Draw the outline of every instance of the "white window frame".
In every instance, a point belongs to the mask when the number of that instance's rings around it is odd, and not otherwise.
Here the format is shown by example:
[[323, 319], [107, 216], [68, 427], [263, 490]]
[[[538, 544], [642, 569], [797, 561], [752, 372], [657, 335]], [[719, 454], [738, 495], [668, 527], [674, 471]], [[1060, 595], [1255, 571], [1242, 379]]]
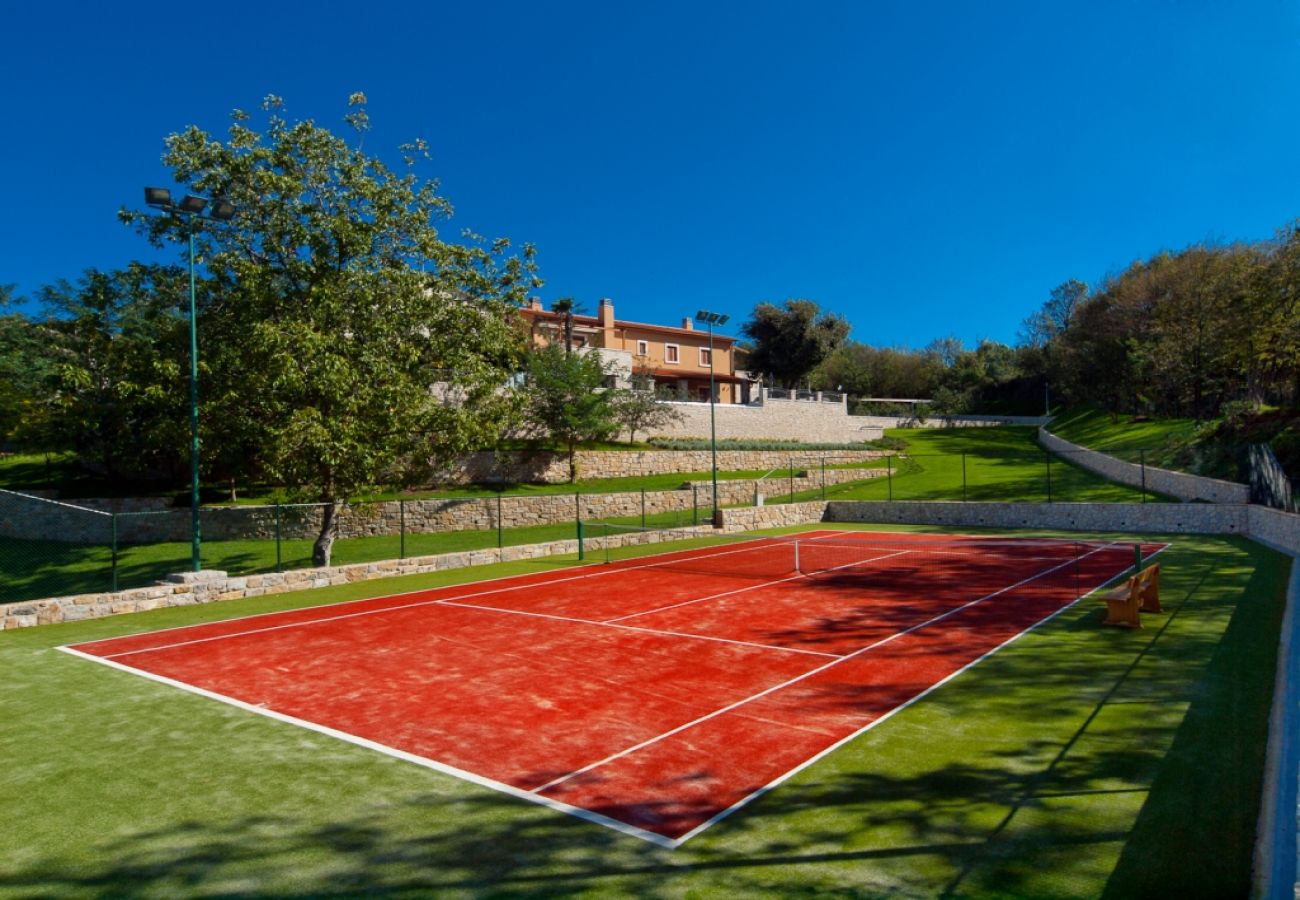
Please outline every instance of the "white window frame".
[[680, 344], [675, 344], [665, 343], [665, 363], [672, 365], [680, 365]]
[[649, 340], [636, 340], [636, 356], [649, 356]]
[[698, 347], [699, 357], [699, 364], [701, 368], [706, 368], [711, 369], [713, 365], [712, 351], [706, 347]]

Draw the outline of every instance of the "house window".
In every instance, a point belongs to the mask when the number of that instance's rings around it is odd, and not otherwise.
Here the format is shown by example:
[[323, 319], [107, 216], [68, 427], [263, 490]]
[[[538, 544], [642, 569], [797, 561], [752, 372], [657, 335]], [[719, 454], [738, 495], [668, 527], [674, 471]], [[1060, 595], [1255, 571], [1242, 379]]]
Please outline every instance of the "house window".
[[671, 364], [678, 364], [680, 361], [679, 345], [673, 344], [665, 344], [665, 362]]
[[701, 367], [708, 368], [712, 368], [712, 351], [707, 348], [699, 348], [699, 363]]
[[645, 340], [638, 340], [636, 343], [636, 355], [641, 356], [648, 356], [649, 352], [649, 342]]
[[608, 389], [613, 389], [617, 388], [617, 375], [613, 374], [607, 374], [604, 378], [604, 386]]

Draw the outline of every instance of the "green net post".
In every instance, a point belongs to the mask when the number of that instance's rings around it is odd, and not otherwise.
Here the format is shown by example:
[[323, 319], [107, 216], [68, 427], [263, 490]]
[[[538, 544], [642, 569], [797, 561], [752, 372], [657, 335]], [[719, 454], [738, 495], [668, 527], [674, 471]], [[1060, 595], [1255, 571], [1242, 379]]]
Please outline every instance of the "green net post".
[[496, 499], [496, 520], [497, 542], [498, 549], [503, 548], [503, 501], [502, 497], [499, 493]]
[[1135, 563], [1134, 569], [1135, 573], [1142, 571], [1143, 565], [1142, 549], [1140, 543], [1134, 543]]
[[962, 500], [964, 503], [967, 499], [967, 474], [966, 455], [965, 451], [962, 451], [961, 456], [962, 486]]
[[111, 531], [111, 590], [114, 592], [118, 591], [118, 543], [117, 514], [113, 513], [110, 517]]
[[584, 562], [585, 558], [584, 524], [580, 517], [576, 521], [576, 530], [578, 549], [578, 560]]
[[887, 457], [887, 488], [888, 492], [887, 496], [889, 501], [893, 501], [892, 484], [892, 455]]
[[276, 554], [275, 571], [278, 572], [282, 571], [282, 511], [280, 502], [277, 500], [275, 504], [274, 519], [275, 550]]
[[399, 498], [399, 559], [405, 559], [406, 555], [406, 549], [405, 542], [406, 534], [405, 511], [405, 503], [404, 499]]
[[1141, 488], [1141, 502], [1146, 503], [1146, 490], [1145, 467], [1145, 449], [1140, 450], [1140, 466]]

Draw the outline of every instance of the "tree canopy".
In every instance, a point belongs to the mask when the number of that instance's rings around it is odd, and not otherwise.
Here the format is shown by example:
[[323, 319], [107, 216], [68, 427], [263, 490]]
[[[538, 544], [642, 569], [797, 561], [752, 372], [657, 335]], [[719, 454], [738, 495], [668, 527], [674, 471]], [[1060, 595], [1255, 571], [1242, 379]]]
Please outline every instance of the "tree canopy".
[[814, 301], [803, 299], [788, 299], [781, 307], [765, 302], [756, 306], [749, 321], [742, 326], [742, 332], [753, 344], [749, 351], [749, 363], [753, 370], [780, 383], [784, 387], [793, 388], [847, 338], [851, 326], [846, 320], [832, 313], [822, 313]]
[[[415, 168], [427, 155], [422, 141], [403, 146], [404, 171], [395, 171], [360, 147], [369, 126], [363, 94], [353, 94], [345, 120], [353, 134], [353, 144], [310, 121], [290, 121], [276, 96], [263, 102], [261, 131], [251, 126], [252, 116], [238, 109], [224, 141], [194, 126], [166, 138], [164, 158], [177, 182], [200, 194], [233, 202], [238, 214], [226, 224], [203, 221], [195, 240], [210, 285], [200, 312], [200, 357], [208, 368], [202, 384], [203, 423], [224, 446], [243, 448], [270, 479], [301, 487], [328, 505], [314, 554], [317, 565], [328, 564], [338, 502], [371, 485], [406, 480], [452, 454], [494, 441], [513, 420], [514, 397], [501, 389], [520, 361], [523, 339], [513, 325], [513, 310], [536, 282], [530, 246], [511, 256], [508, 240], [448, 242], [435, 224], [453, 212], [434, 181], [420, 178]], [[188, 224], [176, 217], [123, 209], [121, 216], [158, 246], [184, 238]]]
[[619, 408], [622, 392], [607, 385], [608, 375], [598, 355], [588, 352], [572, 352], [556, 343], [532, 351], [528, 356], [526, 373], [525, 406], [526, 421], [532, 433], [546, 436], [566, 447], [571, 482], [577, 479], [575, 456], [576, 447], [580, 442], [609, 439], [620, 430]]

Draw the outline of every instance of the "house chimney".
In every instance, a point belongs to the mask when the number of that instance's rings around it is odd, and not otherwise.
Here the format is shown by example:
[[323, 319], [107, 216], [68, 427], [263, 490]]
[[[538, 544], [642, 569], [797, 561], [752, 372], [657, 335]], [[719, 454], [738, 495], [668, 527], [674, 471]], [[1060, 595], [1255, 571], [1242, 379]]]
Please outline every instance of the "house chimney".
[[691, 318], [687, 317], [683, 317], [682, 324], [682, 328], [685, 330], [693, 330], [693, 322]]
[[614, 310], [613, 301], [608, 298], [601, 298], [599, 305], [599, 324], [602, 329], [612, 329], [614, 326]]
[[543, 310], [543, 305], [541, 299], [538, 297], [534, 296], [529, 298], [529, 309], [539, 311]]

